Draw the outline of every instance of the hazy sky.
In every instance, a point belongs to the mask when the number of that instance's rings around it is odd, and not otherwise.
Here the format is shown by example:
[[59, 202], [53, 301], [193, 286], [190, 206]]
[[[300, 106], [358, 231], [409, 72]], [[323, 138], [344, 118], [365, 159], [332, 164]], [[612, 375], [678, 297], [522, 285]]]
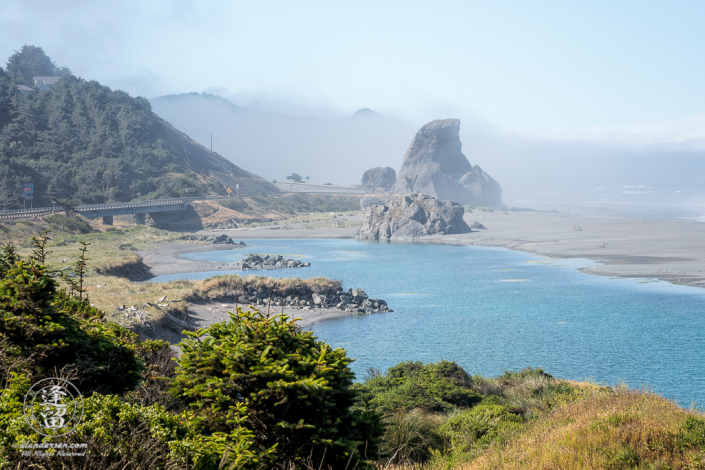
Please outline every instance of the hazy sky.
[[419, 123], [447, 117], [478, 119], [505, 132], [564, 139], [610, 139], [651, 143], [705, 141], [705, 2], [701, 1], [470, 1], [250, 1], [85, 1], [3, 0], [0, 4], [0, 57], [6, 58], [24, 44], [40, 45], [58, 65], [68, 65], [76, 75], [147, 97], [193, 91], [218, 93], [241, 105], [258, 104], [265, 108], [339, 118], [365, 106]]

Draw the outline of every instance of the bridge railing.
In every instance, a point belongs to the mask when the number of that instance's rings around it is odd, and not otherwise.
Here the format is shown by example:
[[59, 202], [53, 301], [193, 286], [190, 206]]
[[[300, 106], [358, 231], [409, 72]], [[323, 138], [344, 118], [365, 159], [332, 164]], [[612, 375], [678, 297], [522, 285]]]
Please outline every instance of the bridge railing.
[[177, 204], [183, 204], [189, 202], [187, 198], [180, 198], [178, 199], [168, 199], [152, 200], [133, 202], [126, 203], [122, 202], [116, 203], [92, 204], [86, 204], [77, 206], [73, 209], [77, 212], [108, 209], [127, 208], [138, 208], [154, 206], [159, 206]]

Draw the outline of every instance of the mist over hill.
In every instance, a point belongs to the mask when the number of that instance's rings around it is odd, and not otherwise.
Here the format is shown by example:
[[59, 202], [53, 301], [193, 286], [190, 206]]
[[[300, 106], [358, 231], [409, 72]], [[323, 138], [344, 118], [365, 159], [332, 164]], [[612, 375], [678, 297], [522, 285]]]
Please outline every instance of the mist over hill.
[[[164, 198], [185, 196], [187, 187], [190, 195], [226, 194], [225, 187], [240, 183], [241, 194], [277, 191], [272, 184], [246, 171], [197, 143], [152, 112], [150, 103], [142, 97], [133, 98], [123, 91], [112, 90], [95, 81], [88, 81], [74, 76], [64, 67], [56, 67], [40, 47], [25, 46], [10, 58], [6, 71], [0, 68], [0, 209], [22, 207], [21, 190], [23, 183], [34, 183], [34, 205], [48, 205], [53, 198], [78, 203], [97, 203], [113, 201], [128, 201], [134, 198]], [[45, 90], [28, 86], [34, 84], [31, 77], [37, 74], [60, 77], [53, 87]]]
[[282, 180], [293, 172], [310, 177], [310, 183], [359, 184], [362, 174], [369, 168], [379, 166], [399, 167], [406, 149], [418, 129], [415, 124], [367, 109], [362, 109], [346, 119], [332, 120], [270, 112], [251, 107], [240, 107], [221, 97], [209, 94], [188, 93], [179, 95], [167, 95], [150, 100], [156, 113], [203, 144], [210, 146], [210, 133], [214, 137], [213, 148], [238, 165], [242, 165], [268, 179]]
[[[476, 118], [461, 116], [460, 134], [463, 152], [473, 165], [478, 164], [499, 182], [503, 190], [503, 200], [509, 205], [590, 213], [606, 207], [614, 214], [667, 217], [697, 215], [705, 203], [705, 152], [690, 144], [647, 143], [638, 145], [616, 139], [554, 139], [507, 134]], [[364, 108], [345, 119], [326, 119], [271, 112], [255, 107], [241, 107], [222, 97], [211, 94], [188, 93], [158, 97], [150, 100], [155, 112], [205, 145], [210, 145], [210, 133], [214, 136], [213, 147], [236, 164], [245, 166], [268, 179], [283, 179], [292, 172], [311, 177], [311, 183], [359, 184], [362, 173], [371, 167], [388, 166], [398, 171], [410, 142], [424, 122], [409, 122]]]

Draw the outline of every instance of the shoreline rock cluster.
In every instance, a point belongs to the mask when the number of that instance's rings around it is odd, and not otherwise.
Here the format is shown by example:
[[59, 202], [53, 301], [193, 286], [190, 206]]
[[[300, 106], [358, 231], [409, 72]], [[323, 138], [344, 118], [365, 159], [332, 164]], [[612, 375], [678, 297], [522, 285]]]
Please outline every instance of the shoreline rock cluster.
[[255, 254], [251, 254], [246, 258], [239, 262], [233, 263], [233, 268], [245, 271], [253, 270], [272, 269], [297, 268], [310, 267], [310, 263], [292, 259], [284, 259], [282, 255], [266, 255], [262, 256]]
[[398, 240], [411, 239], [434, 234], [454, 234], [467, 233], [471, 230], [463, 219], [464, 208], [455, 202], [449, 201], [441, 201], [425, 194], [413, 194], [395, 197], [390, 203], [369, 207], [366, 211], [364, 220], [357, 229], [356, 238], [370, 240]]
[[236, 244], [230, 237], [225, 234], [219, 235], [186, 235], [180, 238], [185, 240], [196, 241], [204, 242], [214, 244], [229, 244], [233, 245], [246, 246], [245, 242], [241, 241]]
[[349, 289], [345, 291], [340, 287], [333, 287], [325, 289], [315, 285], [313, 289], [307, 286], [290, 287], [283, 291], [276, 290], [272, 291], [262, 286], [258, 288], [248, 285], [246, 293], [236, 295], [238, 302], [259, 306], [266, 306], [271, 303], [271, 307], [279, 307], [283, 306], [305, 310], [320, 308], [337, 309], [348, 312], [359, 313], [378, 313], [393, 312], [388, 306], [386, 300], [370, 298], [363, 289]]

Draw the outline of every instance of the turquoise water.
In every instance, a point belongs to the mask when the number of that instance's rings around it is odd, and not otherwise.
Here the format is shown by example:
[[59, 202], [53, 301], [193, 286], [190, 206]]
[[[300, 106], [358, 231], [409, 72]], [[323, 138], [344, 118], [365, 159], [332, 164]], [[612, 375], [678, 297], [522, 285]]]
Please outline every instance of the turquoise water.
[[[274, 277], [326, 277], [343, 281], [344, 288], [361, 287], [372, 297], [385, 299], [394, 313], [339, 318], [312, 325], [318, 337], [346, 350], [356, 360], [352, 366], [359, 378], [369, 366], [383, 370], [404, 360], [431, 362], [443, 359], [456, 361], [469, 372], [490, 376], [525, 367], [541, 367], [558, 378], [589, 379], [612, 384], [622, 380], [633, 386], [647, 385], [684, 405], [705, 402], [705, 290], [642, 279], [617, 279], [583, 274], [575, 268], [592, 264], [587, 260], [555, 260], [503, 249], [420, 244], [392, 244], [345, 240], [245, 240], [250, 246], [242, 250], [189, 254], [188, 258], [233, 262], [251, 253], [282, 254], [287, 258], [299, 256], [313, 264], [308, 268], [254, 272]], [[155, 282], [181, 278], [200, 279], [228, 272], [219, 271], [158, 277]]]

